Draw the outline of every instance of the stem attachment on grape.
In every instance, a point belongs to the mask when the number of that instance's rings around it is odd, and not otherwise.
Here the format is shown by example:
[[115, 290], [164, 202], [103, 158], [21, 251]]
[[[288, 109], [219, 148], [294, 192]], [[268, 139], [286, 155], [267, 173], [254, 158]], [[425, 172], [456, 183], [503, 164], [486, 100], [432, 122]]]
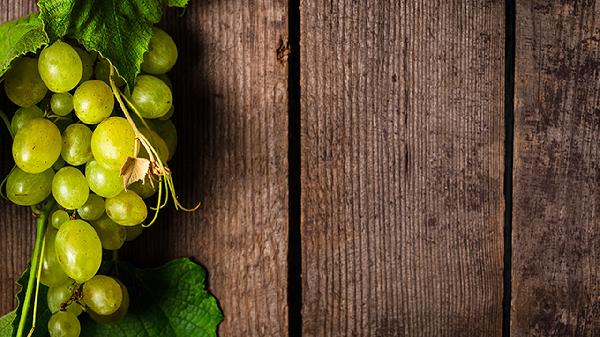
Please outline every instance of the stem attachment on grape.
[[[48, 222], [49, 214], [54, 204], [54, 200], [52, 199], [46, 202], [42, 209], [36, 209], [34, 212], [36, 216], [36, 237], [29, 274], [29, 278], [25, 292], [25, 296], [20, 316], [16, 337], [23, 337], [25, 326], [31, 303], [31, 299], [34, 289], [34, 283], [37, 278], [35, 274], [42, 259], [42, 248], [43, 246]], [[37, 295], [36, 297], [36, 303], [37, 301]]]

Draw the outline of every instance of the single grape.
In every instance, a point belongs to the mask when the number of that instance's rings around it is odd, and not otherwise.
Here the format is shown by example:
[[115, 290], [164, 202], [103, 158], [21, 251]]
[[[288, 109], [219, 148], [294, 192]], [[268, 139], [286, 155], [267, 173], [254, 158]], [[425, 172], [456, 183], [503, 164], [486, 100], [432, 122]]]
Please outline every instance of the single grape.
[[168, 113], [172, 105], [172, 93], [168, 86], [162, 80], [150, 75], [141, 75], [137, 78], [131, 97], [132, 101], [138, 109], [143, 118], [154, 119], [162, 117]]
[[11, 121], [11, 130], [14, 135], [27, 123], [33, 119], [40, 118], [44, 117], [44, 112], [40, 108], [35, 105], [31, 105], [33, 106], [18, 109], [15, 113]]
[[90, 80], [81, 84], [77, 89], [73, 97], [73, 102], [75, 113], [82, 122], [88, 124], [97, 124], [111, 115], [114, 107], [114, 97], [111, 88], [104, 82], [97, 80]]
[[50, 46], [43, 49], [39, 56], [38, 67], [41, 78], [50, 90], [57, 93], [63, 93], [71, 90], [76, 87], [82, 78], [83, 67], [81, 59], [75, 49], [65, 42], [58, 41]]
[[100, 219], [104, 213], [105, 209], [105, 202], [103, 198], [95, 194], [90, 193], [88, 199], [84, 205], [80, 208], [77, 211], [80, 217], [84, 220], [88, 221], [92, 221]]
[[124, 227], [126, 230], [126, 240], [127, 242], [132, 241], [136, 239], [142, 234], [143, 230], [143, 226], [141, 225], [135, 225], [137, 226], [132, 226]]
[[171, 120], [153, 120], [152, 123], [151, 128], [163, 139], [167, 146], [169, 153], [169, 161], [175, 153], [177, 146], [178, 139], [177, 138], [177, 131], [175, 126]]
[[123, 292], [118, 282], [113, 278], [103, 275], [96, 275], [88, 281], [83, 284], [83, 299], [87, 306], [94, 312], [100, 315], [110, 315], [116, 312], [122, 304], [123, 296]]
[[143, 181], [138, 181], [130, 185], [128, 189], [134, 192], [144, 199], [149, 198], [156, 194], [158, 187], [158, 181], [151, 181], [151, 178], [147, 177]]
[[82, 283], [92, 278], [97, 272], [100, 266], [102, 259], [102, 247], [101, 242], [96, 232], [92, 226], [83, 220], [68, 220], [60, 228], [56, 237], [55, 246], [56, 254], [61, 267], [66, 274], [77, 282]]
[[54, 211], [51, 216], [51, 223], [54, 228], [59, 229], [62, 224], [67, 221], [71, 219], [69, 215], [66, 211], [62, 210], [58, 210]]
[[144, 56], [144, 60], [141, 66], [141, 68], [144, 72], [152, 74], [162, 74], [166, 73], [172, 69], [176, 62], [178, 57], [178, 53], [176, 45], [172, 38], [164, 31], [155, 27], [153, 29], [153, 36], [150, 41], [149, 50]]
[[92, 131], [86, 126], [82, 124], [70, 124], [65, 130], [62, 135], [62, 146], [61, 157], [69, 164], [75, 166], [83, 165], [94, 158], [91, 151], [91, 143]]
[[44, 254], [42, 262], [42, 268], [40, 280], [41, 283], [49, 287], [54, 287], [62, 285], [68, 280], [68, 276], [65, 274], [58, 261], [55, 246], [57, 231], [52, 228], [48, 228], [44, 239], [45, 241]]
[[79, 321], [76, 316], [72, 313], [68, 311], [59, 311], [51, 316], [50, 320], [48, 322], [48, 331], [51, 337], [79, 337], [81, 330], [81, 326]]
[[119, 170], [114, 170], [107, 168], [96, 161], [92, 159], [86, 166], [85, 173], [90, 189], [98, 195], [105, 198], [109, 198], [117, 196], [123, 189], [123, 181]]
[[142, 198], [132, 191], [124, 191], [115, 197], [106, 199], [106, 212], [109, 217], [118, 224], [125, 226], [134, 226], [142, 223], [147, 218], [147, 208]]
[[51, 108], [54, 113], [59, 116], [65, 116], [72, 112], [74, 108], [73, 103], [73, 98], [70, 93], [66, 92], [67, 93], [59, 93], [53, 94], [50, 103]]
[[58, 204], [67, 209], [77, 209], [83, 206], [89, 198], [89, 189], [87, 181], [84, 175], [76, 168], [67, 166], [59, 170], [55, 175], [52, 184], [52, 193]]
[[12, 148], [13, 157], [17, 166], [26, 172], [34, 174], [43, 172], [51, 167], [56, 161], [60, 155], [62, 144], [62, 138], [59, 130], [53, 123], [46, 119], [41, 118], [37, 118], [31, 120], [22, 127], [15, 136]]
[[[77, 289], [77, 285], [72, 280], [68, 279], [67, 281], [62, 284], [58, 286], [50, 287], [47, 294], [47, 304], [49, 309], [51, 313], [55, 313], [61, 310], [61, 306], [66, 303], [72, 298], [75, 293]], [[73, 313], [75, 316], [79, 316], [82, 312], [82, 308], [79, 304], [74, 301], [70, 301], [72, 302], [66, 307], [66, 311]]]
[[92, 52], [88, 52], [79, 47], [75, 46], [73, 47], [79, 56], [82, 62], [82, 78], [79, 84], [80, 84], [88, 80], [93, 76], [94, 72], [94, 64], [96, 60], [97, 56], [97, 52], [93, 51]]
[[[97, 64], [95, 70], [95, 78], [104, 82], [110, 86], [109, 78], [110, 72], [110, 64], [105, 58], [101, 58]], [[118, 73], [114, 76], [115, 80], [115, 84], [119, 87], [123, 86], [125, 83], [125, 81]], [[116, 73], [116, 68], [115, 71]]]
[[103, 248], [107, 250], [117, 250], [121, 248], [125, 241], [127, 236], [126, 227], [121, 226], [116, 223], [109, 218], [106, 214], [103, 214], [101, 218], [95, 221], [92, 221], [91, 224], [96, 231], [102, 243]]
[[108, 168], [115, 170], [120, 170], [125, 161], [129, 157], [133, 157], [135, 148], [135, 134], [127, 119], [120, 117], [110, 117], [98, 125], [96, 129], [93, 133], [91, 143], [93, 155], [96, 160]]
[[8, 176], [6, 183], [6, 195], [10, 201], [18, 205], [25, 206], [32, 206], [40, 203], [46, 199], [51, 193], [52, 185], [52, 181], [54, 177], [54, 171], [50, 169], [38, 174], [33, 174], [27, 173], [16, 167], [11, 170]]
[[30, 57], [22, 57], [14, 62], [11, 67], [4, 76], [4, 85], [7, 96], [15, 104], [22, 107], [28, 107], [39, 103], [45, 96], [48, 90], [41, 77], [38, 70], [38, 60]]
[[108, 323], [115, 322], [123, 318], [127, 313], [129, 307], [130, 301], [129, 294], [127, 289], [125, 285], [119, 280], [115, 279], [118, 283], [120, 285], [123, 296], [121, 304], [118, 310], [114, 313], [110, 315], [100, 315], [90, 310], [88, 313], [93, 320], [98, 323], [104, 324]]

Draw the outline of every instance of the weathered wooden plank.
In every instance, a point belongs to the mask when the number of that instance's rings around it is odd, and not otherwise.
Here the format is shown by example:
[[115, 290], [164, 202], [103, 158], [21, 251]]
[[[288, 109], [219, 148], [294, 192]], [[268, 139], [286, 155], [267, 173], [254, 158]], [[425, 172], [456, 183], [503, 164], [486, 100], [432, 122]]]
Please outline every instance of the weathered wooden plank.
[[[287, 131], [287, 65], [277, 58], [277, 51], [287, 34], [287, 1], [252, 0], [248, 1], [193, 1], [182, 18], [179, 11], [170, 11], [166, 19], [166, 28], [174, 37], [180, 49], [180, 59], [173, 72], [176, 113], [174, 120], [178, 128], [180, 144], [172, 166], [181, 199], [189, 205], [201, 200], [203, 204], [201, 211], [191, 214], [168, 211], [161, 216], [161, 221], [143, 235], [139, 242], [131, 243], [123, 255], [146, 265], [157, 265], [175, 257], [194, 256], [208, 268], [210, 275], [210, 289], [218, 296], [226, 318], [219, 331], [222, 336], [287, 336], [287, 238], [288, 234]], [[3, 278], [1, 288], [3, 309], [8, 309], [12, 304], [10, 291], [4, 291], [5, 287], [22, 267], [29, 252], [31, 230], [22, 230], [30, 224], [12, 215], [0, 218], [0, 253], [17, 255], [4, 255], [0, 266]], [[32, 1], [0, 1], [0, 12], [15, 17], [27, 12], [32, 6]], [[9, 207], [2, 203], [2, 214]]]
[[600, 336], [600, 331], [600, 206], [600, 190], [597, 185], [600, 174], [600, 36], [600, 1], [536, 1], [517, 1], [517, 36], [515, 90], [515, 143], [514, 190], [512, 336]]
[[500, 336], [502, 316], [503, 197], [502, 193], [503, 175], [504, 5], [504, 1], [343, 1], [302, 1], [302, 202], [303, 336]]

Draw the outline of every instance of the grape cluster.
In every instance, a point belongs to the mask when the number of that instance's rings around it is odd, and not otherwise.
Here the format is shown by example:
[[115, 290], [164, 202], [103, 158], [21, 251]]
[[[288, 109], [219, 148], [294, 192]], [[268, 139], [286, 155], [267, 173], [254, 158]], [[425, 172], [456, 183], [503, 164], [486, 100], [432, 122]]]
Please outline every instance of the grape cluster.
[[[130, 90], [108, 60], [69, 41], [58, 41], [43, 49], [38, 55], [22, 57], [15, 61], [5, 76], [4, 86], [7, 97], [19, 107], [9, 123], [13, 139], [12, 153], [16, 165], [5, 180], [6, 195], [14, 204], [32, 206], [48, 202], [54, 205], [49, 217], [48, 229], [45, 237], [40, 282], [49, 287], [46, 304], [53, 314], [48, 324], [51, 337], [79, 336], [81, 329], [78, 317], [84, 311], [99, 323], [111, 322], [122, 318], [128, 309], [129, 299], [127, 288], [116, 278], [98, 274], [105, 251], [117, 251], [125, 242], [136, 239], [148, 222], [148, 208], [144, 200], [154, 196], [159, 188], [160, 175], [169, 172], [163, 165], [173, 156], [177, 143], [176, 129], [170, 119], [173, 114], [171, 83], [167, 75], [177, 60], [177, 48], [171, 36], [156, 27], [141, 67], [142, 72]], [[127, 186], [122, 176], [124, 164], [131, 158], [146, 158], [151, 168], [145, 178]], [[121, 99], [129, 103], [135, 114], [129, 114]], [[158, 192], [158, 204], [163, 203]]]

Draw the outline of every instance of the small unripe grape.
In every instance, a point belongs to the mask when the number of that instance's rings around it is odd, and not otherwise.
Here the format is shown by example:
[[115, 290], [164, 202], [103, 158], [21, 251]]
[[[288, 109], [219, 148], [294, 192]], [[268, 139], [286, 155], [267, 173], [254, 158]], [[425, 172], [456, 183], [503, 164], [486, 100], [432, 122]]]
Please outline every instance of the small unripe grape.
[[66, 116], [73, 111], [74, 106], [73, 105], [73, 98], [70, 93], [66, 92], [67, 93], [57, 93], [53, 95], [50, 102], [51, 108], [54, 113], [59, 116]]

